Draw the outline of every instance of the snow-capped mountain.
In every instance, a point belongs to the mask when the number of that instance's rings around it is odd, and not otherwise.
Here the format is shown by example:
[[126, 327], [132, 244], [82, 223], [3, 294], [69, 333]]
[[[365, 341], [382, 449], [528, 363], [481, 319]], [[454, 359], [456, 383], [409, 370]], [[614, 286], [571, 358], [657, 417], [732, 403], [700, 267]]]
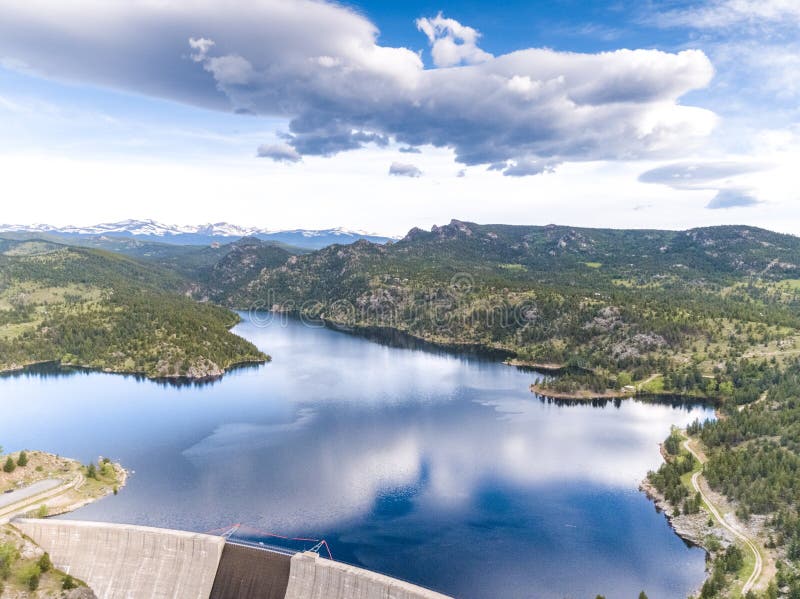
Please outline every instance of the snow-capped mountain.
[[340, 228], [320, 230], [274, 230], [241, 226], [223, 222], [191, 226], [169, 225], [149, 220], [128, 220], [82, 227], [72, 226], [57, 227], [45, 224], [23, 225], [0, 225], [0, 232], [38, 234], [70, 238], [106, 236], [113, 237], [131, 237], [145, 241], [157, 241], [182, 245], [219, 243], [227, 243], [246, 236], [284, 243], [305, 248], [316, 249], [336, 243], [347, 244], [363, 239], [378, 243], [385, 243], [391, 238], [365, 232]]

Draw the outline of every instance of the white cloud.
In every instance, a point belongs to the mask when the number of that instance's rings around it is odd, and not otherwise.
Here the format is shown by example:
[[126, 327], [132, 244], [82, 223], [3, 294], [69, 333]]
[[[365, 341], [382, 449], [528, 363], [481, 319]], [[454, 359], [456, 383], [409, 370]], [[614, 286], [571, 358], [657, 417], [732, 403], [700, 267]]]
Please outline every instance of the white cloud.
[[421, 176], [422, 172], [419, 168], [412, 164], [393, 162], [389, 169], [389, 175], [417, 178]]
[[521, 177], [554, 172], [555, 166], [552, 162], [545, 161], [527, 160], [522, 160], [516, 161], [506, 166], [503, 170], [503, 176]]
[[278, 162], [299, 162], [302, 158], [300, 154], [292, 147], [287, 144], [282, 143], [280, 144], [264, 144], [258, 147], [257, 152], [257, 157], [268, 158]]
[[719, 209], [754, 206], [762, 202], [754, 195], [753, 190], [740, 185], [742, 177], [754, 173], [758, 173], [773, 168], [772, 164], [748, 161], [727, 160], [729, 161], [699, 161], [668, 164], [644, 172], [638, 176], [639, 182], [663, 184], [677, 190], [700, 191], [715, 190], [716, 194], [705, 206], [709, 209]]
[[659, 24], [670, 26], [682, 26], [701, 29], [726, 27], [745, 24], [774, 23], [781, 23], [787, 21], [795, 21], [800, 22], [800, 4], [795, 0], [712, 0], [687, 7], [663, 12], [658, 19]]
[[457, 160], [466, 165], [510, 162], [635, 159], [684, 152], [708, 135], [717, 120], [712, 112], [678, 102], [686, 92], [708, 85], [714, 71], [704, 52], [693, 50], [671, 53], [645, 49], [583, 54], [532, 48], [494, 57], [477, 48], [478, 32], [442, 16], [420, 20], [419, 25], [432, 42], [436, 64], [465, 66], [425, 69], [418, 55], [409, 49], [377, 45], [377, 28], [365, 18], [341, 6], [308, 0], [234, 0], [224, 5], [204, 0], [193, 3], [165, 0], [159, 2], [78, 0], [66, 3], [49, 0], [14, 0], [0, 6], [0, 55], [46, 76], [107, 86], [219, 110], [230, 110], [290, 118], [288, 143], [301, 155], [330, 155], [374, 143], [385, 146], [390, 139], [409, 146], [427, 145], [453, 149]]
[[752, 190], [732, 188], [727, 189], [720, 189], [717, 193], [705, 207], [709, 209], [725, 209], [739, 207], [746, 207], [753, 206], [761, 202], [753, 195]]
[[419, 18], [416, 22], [418, 29], [427, 36], [431, 45], [431, 52], [434, 63], [437, 67], [448, 67], [463, 64], [474, 64], [484, 62], [492, 58], [492, 55], [478, 48], [477, 41], [480, 35], [475, 29], [461, 24], [456, 20], [444, 17], [441, 12], [435, 18]]
[[737, 161], [732, 160], [728, 161], [695, 161], [674, 163], [665, 165], [646, 171], [639, 176], [639, 181], [646, 183], [658, 183], [671, 186], [676, 189], [701, 189], [706, 185], [750, 173], [766, 170], [772, 166], [764, 163]]
[[202, 62], [205, 58], [208, 52], [216, 43], [212, 40], [201, 38], [196, 39], [190, 37], [189, 42], [190, 47], [195, 51], [190, 56], [193, 61], [198, 62]]

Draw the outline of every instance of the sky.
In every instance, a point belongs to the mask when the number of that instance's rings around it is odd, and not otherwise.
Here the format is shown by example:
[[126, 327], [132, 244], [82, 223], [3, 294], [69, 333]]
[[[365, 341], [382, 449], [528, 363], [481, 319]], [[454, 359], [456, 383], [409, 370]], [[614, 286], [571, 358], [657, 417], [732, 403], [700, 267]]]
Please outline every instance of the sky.
[[487, 223], [544, 224], [628, 228], [681, 228], [742, 223], [800, 235], [800, 2], [793, 0], [438, 1], [196, 0], [6, 0], [0, 6], [0, 222], [86, 225], [132, 218], [183, 224], [222, 222], [275, 229], [344, 227], [391, 235], [456, 219]]

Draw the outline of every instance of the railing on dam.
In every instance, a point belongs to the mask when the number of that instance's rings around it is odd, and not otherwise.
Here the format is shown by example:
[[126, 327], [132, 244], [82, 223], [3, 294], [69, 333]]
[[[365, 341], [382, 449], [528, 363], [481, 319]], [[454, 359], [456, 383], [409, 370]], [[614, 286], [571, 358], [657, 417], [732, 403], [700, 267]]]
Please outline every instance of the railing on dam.
[[242, 523], [238, 523], [225, 527], [221, 527], [207, 531], [206, 534], [221, 536], [229, 542], [243, 545], [258, 549], [262, 549], [292, 555], [300, 552], [309, 551], [325, 555], [330, 559], [334, 558], [326, 540], [306, 537], [291, 537], [269, 532]]

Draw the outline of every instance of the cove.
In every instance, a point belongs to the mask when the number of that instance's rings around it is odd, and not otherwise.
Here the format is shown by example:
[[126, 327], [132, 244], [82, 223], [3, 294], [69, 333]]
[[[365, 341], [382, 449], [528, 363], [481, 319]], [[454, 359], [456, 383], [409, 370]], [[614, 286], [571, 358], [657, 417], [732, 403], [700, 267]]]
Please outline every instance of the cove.
[[135, 472], [120, 495], [89, 505], [67, 517], [207, 531], [239, 523], [283, 535], [326, 538], [335, 558], [465, 598], [584, 597], [635, 598], [643, 588], [651, 599], [684, 597], [699, 587], [704, 577], [704, 552], [682, 542], [637, 486], [648, 470], [660, 465], [658, 446], [672, 426], [714, 416], [710, 409], [697, 405], [671, 405], [633, 401], [564, 406], [544, 400], [527, 390], [538, 376], [479, 356], [454, 355], [427, 348], [399, 348], [275, 315], [245, 315], [235, 331], [274, 357], [270, 364], [234, 370], [213, 384], [174, 386], [129, 376], [41, 367], [0, 378], [0, 441], [8, 451], [32, 447], [88, 461], [103, 453]]

